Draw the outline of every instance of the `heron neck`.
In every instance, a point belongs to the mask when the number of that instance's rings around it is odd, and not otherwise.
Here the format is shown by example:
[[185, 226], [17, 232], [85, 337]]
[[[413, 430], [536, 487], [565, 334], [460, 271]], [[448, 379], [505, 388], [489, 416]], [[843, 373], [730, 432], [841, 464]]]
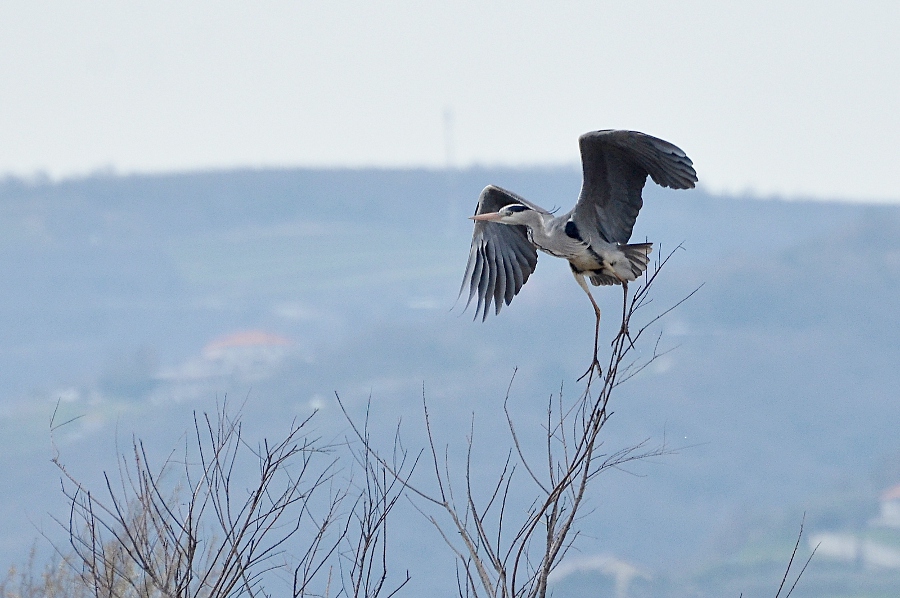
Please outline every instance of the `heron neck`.
[[535, 239], [544, 239], [549, 238], [550, 234], [551, 224], [554, 220], [554, 216], [550, 214], [544, 214], [534, 211], [528, 212], [524, 223], [528, 228]]

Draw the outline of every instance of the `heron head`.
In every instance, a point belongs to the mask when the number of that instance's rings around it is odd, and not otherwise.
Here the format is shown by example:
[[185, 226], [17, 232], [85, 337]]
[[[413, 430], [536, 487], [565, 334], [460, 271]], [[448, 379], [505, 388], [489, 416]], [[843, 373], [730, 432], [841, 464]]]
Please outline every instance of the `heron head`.
[[470, 218], [477, 221], [490, 221], [514, 225], [526, 224], [529, 219], [529, 213], [534, 211], [523, 204], [515, 203], [503, 207], [499, 211], [495, 212], [480, 214]]

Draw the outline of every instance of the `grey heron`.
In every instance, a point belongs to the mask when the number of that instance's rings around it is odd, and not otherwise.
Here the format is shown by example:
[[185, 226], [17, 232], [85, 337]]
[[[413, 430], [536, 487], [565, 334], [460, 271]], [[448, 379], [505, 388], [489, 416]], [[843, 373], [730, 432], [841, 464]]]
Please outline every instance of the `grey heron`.
[[671, 143], [639, 132], [620, 130], [601, 130], [584, 134], [579, 139], [583, 172], [583, 183], [576, 205], [571, 211], [558, 216], [505, 189], [490, 185], [481, 192], [473, 219], [475, 223], [468, 261], [460, 293], [469, 285], [468, 307], [477, 296], [476, 315], [486, 319], [493, 303], [497, 315], [503, 304], [509, 305], [535, 269], [538, 250], [568, 260], [573, 275], [590, 300], [596, 315], [593, 368], [596, 364], [597, 344], [601, 311], [589, 289], [586, 278], [594, 285], [622, 285], [627, 298], [627, 283], [639, 277], [648, 266], [652, 243], [629, 243], [635, 221], [643, 203], [642, 190], [648, 175], [659, 185], [676, 189], [692, 189], [698, 180], [692, 162], [683, 151]]

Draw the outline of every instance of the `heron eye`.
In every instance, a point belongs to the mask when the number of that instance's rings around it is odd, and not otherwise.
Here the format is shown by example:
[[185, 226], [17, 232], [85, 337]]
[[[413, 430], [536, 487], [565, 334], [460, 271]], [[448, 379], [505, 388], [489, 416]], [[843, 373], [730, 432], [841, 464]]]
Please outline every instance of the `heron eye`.
[[522, 212], [528, 209], [526, 206], [520, 205], [511, 205], [506, 208], [506, 212], [513, 213]]

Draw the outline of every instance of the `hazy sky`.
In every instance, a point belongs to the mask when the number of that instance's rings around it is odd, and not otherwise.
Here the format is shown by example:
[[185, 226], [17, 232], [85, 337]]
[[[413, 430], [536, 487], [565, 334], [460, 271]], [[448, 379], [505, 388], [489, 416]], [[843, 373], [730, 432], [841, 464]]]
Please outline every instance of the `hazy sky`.
[[5, 0], [0, 6], [0, 174], [70, 176], [111, 168], [121, 173], [232, 167], [322, 165], [443, 166], [447, 161], [446, 114], [452, 117], [450, 153], [453, 165], [576, 164], [578, 134], [600, 128], [632, 128], [660, 136], [681, 146], [693, 158], [702, 182], [709, 190], [792, 196], [900, 200], [900, 2], [759, 1], [597, 2], [320, 2], [178, 1], [133, 2]]

